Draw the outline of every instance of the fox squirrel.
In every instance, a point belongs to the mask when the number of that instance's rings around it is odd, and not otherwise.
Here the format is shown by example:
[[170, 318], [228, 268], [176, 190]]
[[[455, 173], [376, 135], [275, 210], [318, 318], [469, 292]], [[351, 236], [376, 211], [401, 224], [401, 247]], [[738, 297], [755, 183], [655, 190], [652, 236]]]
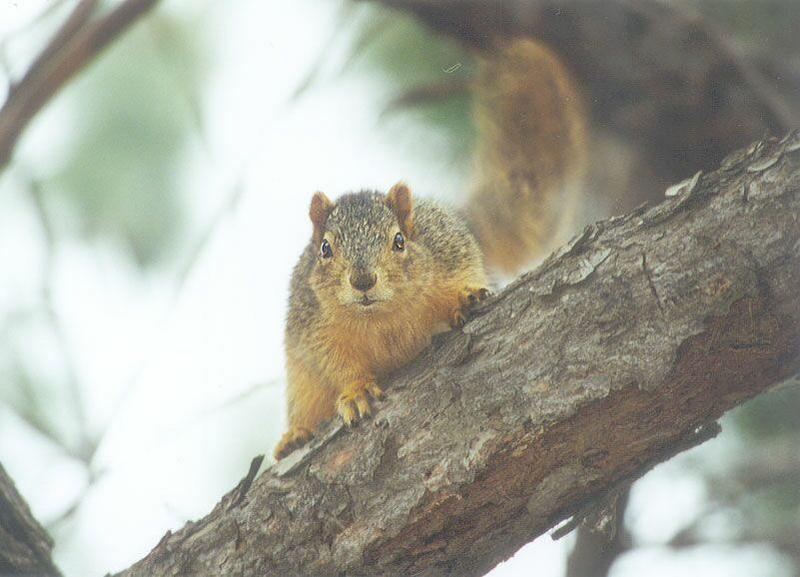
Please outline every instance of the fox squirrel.
[[429, 200], [414, 201], [408, 186], [399, 182], [385, 194], [369, 191], [346, 194], [333, 203], [320, 191], [313, 196], [310, 207], [313, 235], [293, 271], [285, 338], [289, 427], [273, 453], [278, 460], [307, 441], [319, 423], [338, 413], [348, 426], [371, 413], [371, 401], [384, 395], [378, 383], [382, 376], [415, 358], [436, 333], [463, 325], [470, 306], [488, 295], [485, 267], [511, 274], [548, 248], [574, 215], [585, 164], [585, 114], [578, 89], [563, 64], [548, 49], [528, 39], [512, 41], [479, 62], [475, 86], [475, 117], [479, 134], [476, 187], [461, 215]]

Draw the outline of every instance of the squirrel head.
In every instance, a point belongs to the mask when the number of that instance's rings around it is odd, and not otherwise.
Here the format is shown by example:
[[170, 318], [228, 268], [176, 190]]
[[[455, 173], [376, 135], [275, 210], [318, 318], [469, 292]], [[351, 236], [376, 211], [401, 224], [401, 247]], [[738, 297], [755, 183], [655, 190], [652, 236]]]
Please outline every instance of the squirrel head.
[[312, 244], [316, 254], [309, 282], [322, 303], [333, 303], [359, 314], [372, 314], [396, 309], [399, 299], [413, 297], [419, 290], [413, 283], [426, 256], [426, 251], [414, 242], [411, 192], [405, 184], [399, 182], [386, 194], [369, 191], [345, 194], [333, 203], [321, 192], [316, 193], [312, 199], [309, 213], [314, 229]]

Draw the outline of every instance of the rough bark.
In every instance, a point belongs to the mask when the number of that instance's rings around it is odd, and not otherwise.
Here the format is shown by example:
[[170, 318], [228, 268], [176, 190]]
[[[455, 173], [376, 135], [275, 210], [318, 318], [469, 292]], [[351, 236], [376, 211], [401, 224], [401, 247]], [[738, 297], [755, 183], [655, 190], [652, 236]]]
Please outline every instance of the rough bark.
[[[668, 184], [701, 170], [713, 170], [728, 153], [767, 135], [781, 135], [800, 126], [800, 94], [784, 89], [780, 80], [766, 76], [736, 53], [724, 33], [682, 3], [646, 0], [376, 0], [382, 4], [408, 12], [435, 29], [479, 50], [490, 49], [495, 39], [523, 35], [547, 42], [580, 79], [590, 104], [596, 134], [602, 132], [617, 137], [642, 157], [634, 189], [640, 199], [653, 200]], [[631, 195], [627, 193], [614, 200], [614, 208], [627, 206]]]
[[27, 504], [18, 492], [12, 480], [7, 474], [4, 468], [0, 464], [0, 574], [4, 577], [24, 576], [49, 577], [59, 577], [60, 573], [51, 560], [52, 539], [33, 517]]
[[800, 360], [800, 133], [784, 139], [757, 144], [726, 159], [720, 169], [669, 189], [662, 205], [592, 225], [573, 241], [478, 309], [463, 330], [447, 333], [416, 361], [385, 382], [389, 394], [375, 416], [350, 432], [334, 421], [324, 426], [314, 442], [275, 465], [253, 481], [254, 471], [205, 518], [166, 535], [148, 556], [119, 575], [157, 577], [164, 575], [481, 575], [528, 542], [687, 444], [725, 411], [797, 373]]

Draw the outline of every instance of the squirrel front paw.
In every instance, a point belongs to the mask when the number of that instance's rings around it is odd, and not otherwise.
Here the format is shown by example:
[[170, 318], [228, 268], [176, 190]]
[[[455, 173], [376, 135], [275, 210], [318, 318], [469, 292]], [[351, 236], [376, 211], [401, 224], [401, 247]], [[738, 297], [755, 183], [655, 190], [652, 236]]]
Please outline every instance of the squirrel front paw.
[[464, 326], [469, 315], [470, 309], [479, 302], [485, 300], [491, 293], [488, 288], [482, 287], [477, 288], [471, 287], [466, 287], [460, 293], [458, 299], [458, 304], [451, 314], [450, 322], [451, 328], [460, 328]]
[[352, 425], [362, 418], [371, 415], [370, 395], [375, 401], [383, 397], [383, 391], [373, 382], [356, 382], [345, 388], [336, 401], [336, 408], [338, 413], [348, 427]]
[[280, 460], [296, 449], [302, 446], [312, 437], [312, 431], [303, 427], [290, 427], [288, 431], [283, 436], [276, 446], [273, 453], [275, 460]]

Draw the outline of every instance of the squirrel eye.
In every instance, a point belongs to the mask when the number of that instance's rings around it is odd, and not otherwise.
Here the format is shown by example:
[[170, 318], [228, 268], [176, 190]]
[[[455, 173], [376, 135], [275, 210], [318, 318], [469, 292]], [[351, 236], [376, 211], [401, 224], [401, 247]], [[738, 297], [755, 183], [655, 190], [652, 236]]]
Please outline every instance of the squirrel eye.
[[333, 255], [332, 249], [328, 241], [329, 240], [323, 240], [321, 246], [321, 250], [320, 248], [322, 258], [326, 259], [332, 257]]
[[405, 240], [402, 234], [398, 232], [394, 238], [393, 246], [394, 250], [399, 251], [404, 250], [405, 244]]

